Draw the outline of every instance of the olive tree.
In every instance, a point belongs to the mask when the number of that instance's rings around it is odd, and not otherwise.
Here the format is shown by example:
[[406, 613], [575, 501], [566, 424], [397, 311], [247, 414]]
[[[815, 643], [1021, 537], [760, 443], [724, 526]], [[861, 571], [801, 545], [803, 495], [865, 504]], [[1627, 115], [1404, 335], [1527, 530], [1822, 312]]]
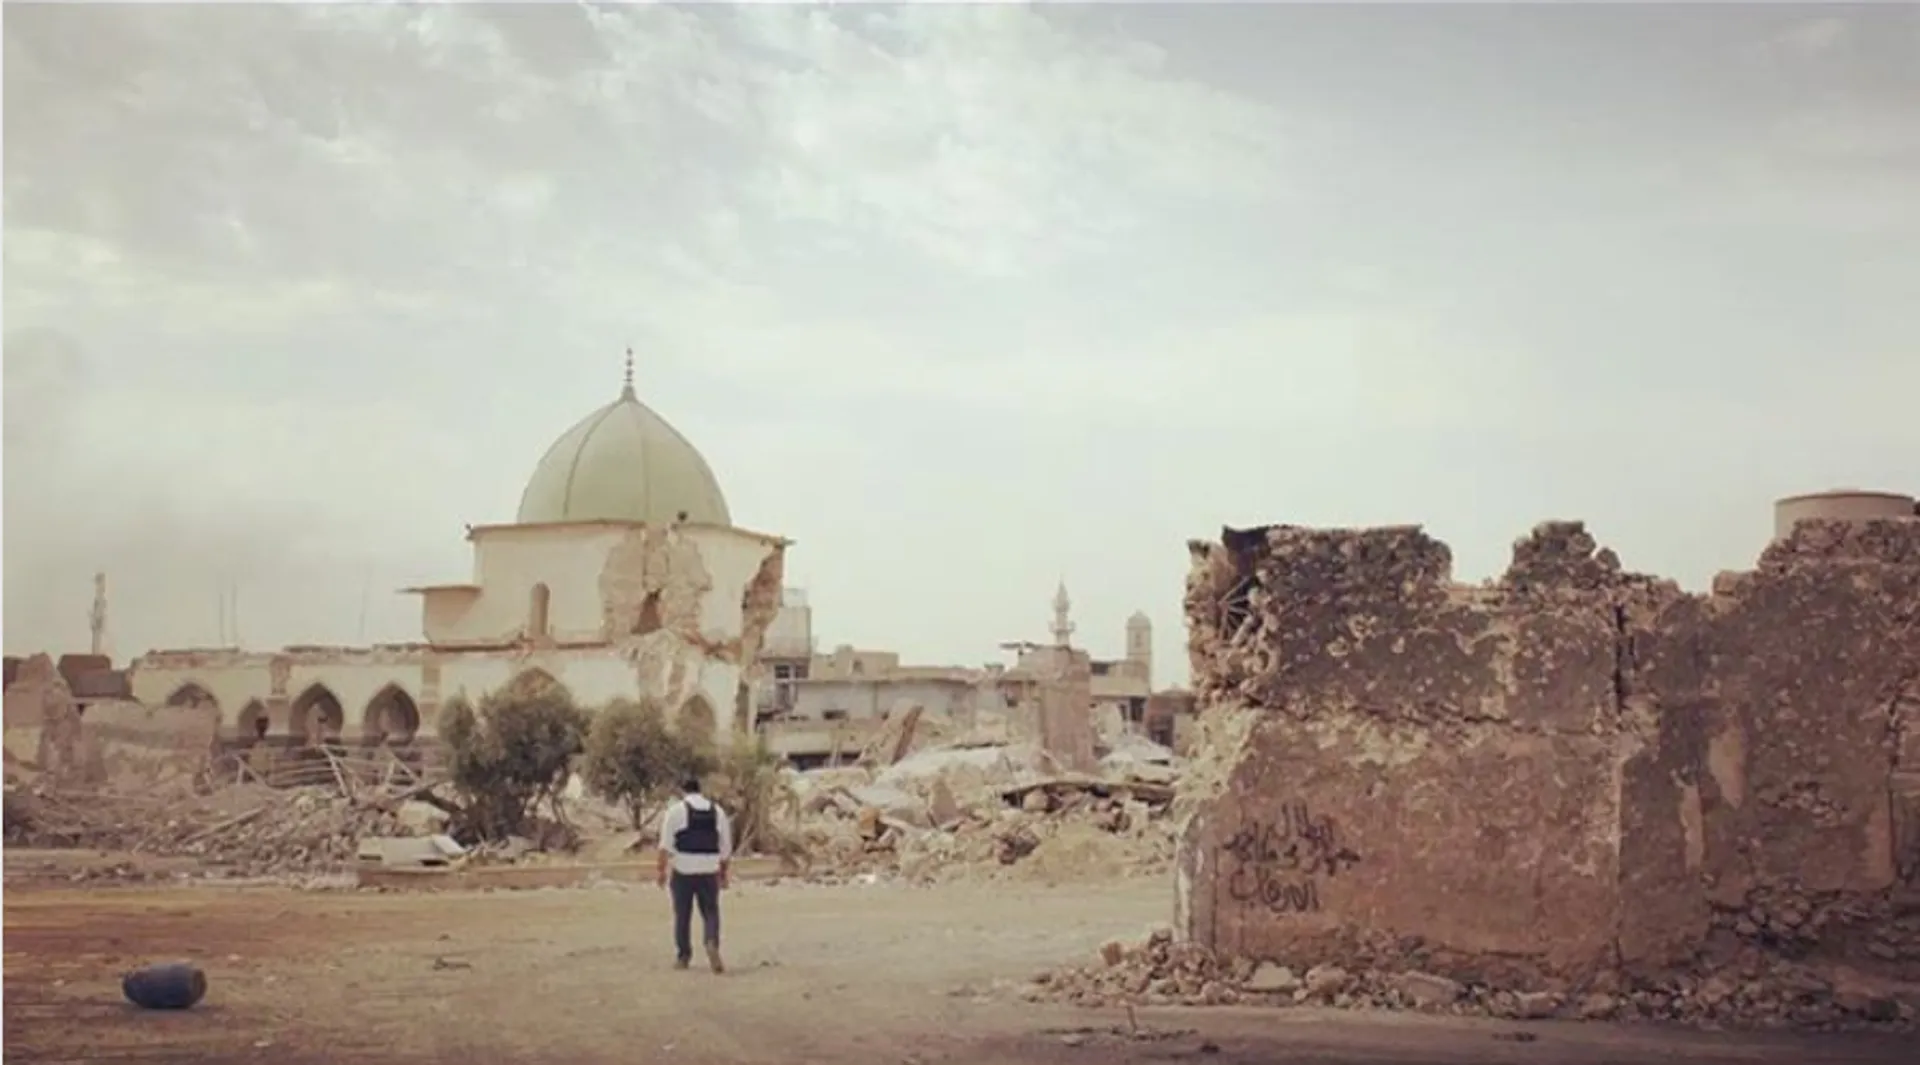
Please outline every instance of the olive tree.
[[638, 702], [623, 699], [611, 702], [595, 716], [587, 741], [585, 760], [585, 782], [599, 795], [623, 806], [636, 830], [645, 826], [652, 807], [667, 797], [687, 777], [707, 774], [714, 764], [710, 753], [701, 745], [670, 728], [659, 704], [652, 701]]
[[541, 674], [527, 675], [481, 697], [477, 705], [458, 695], [443, 708], [438, 730], [448, 751], [450, 778], [465, 800], [462, 822], [469, 833], [485, 840], [520, 834], [535, 811], [544, 804], [556, 820], [563, 820], [557, 799], [568, 779], [572, 760], [584, 750], [588, 717], [565, 688]]

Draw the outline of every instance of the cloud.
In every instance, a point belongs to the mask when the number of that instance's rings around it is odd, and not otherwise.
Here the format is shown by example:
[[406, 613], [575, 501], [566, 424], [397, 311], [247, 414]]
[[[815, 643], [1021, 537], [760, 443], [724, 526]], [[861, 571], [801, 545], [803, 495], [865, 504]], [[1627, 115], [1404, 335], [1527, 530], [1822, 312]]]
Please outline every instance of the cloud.
[[1133, 43], [1071, 37], [1031, 7], [1000, 6], [839, 9], [741, 8], [740, 28], [750, 47], [772, 59], [755, 73], [763, 127], [776, 145], [751, 185], [755, 198], [777, 215], [835, 228], [867, 229], [973, 272], [1018, 275], [1092, 254], [1134, 234], [1158, 200], [1227, 197], [1249, 202], [1270, 199], [1282, 189], [1287, 126], [1277, 111], [1165, 73], [1159, 50]]
[[1838, 16], [1825, 15], [1798, 21], [1775, 34], [1768, 42], [1774, 54], [1795, 57], [1809, 57], [1829, 55], [1850, 46], [1855, 38], [1854, 26], [1846, 19]]
[[[1879, 12], [1845, 12], [1847, 29], [1786, 35], [1802, 51], [1758, 61], [1727, 40], [1770, 40], [1785, 26], [1777, 12], [1655, 18], [1624, 8], [1495, 18], [1456, 7], [1391, 14], [1337, 5], [1114, 10], [1053, 5], [316, 5], [30, 5], [8, 10], [6, 39], [7, 641], [73, 644], [95, 567], [111, 571], [122, 650], [211, 639], [217, 586], [240, 579], [250, 641], [355, 639], [369, 580], [368, 636], [414, 636], [418, 607], [383, 590], [467, 571], [460, 523], [504, 519], [546, 444], [617, 388], [622, 347], [636, 345], [642, 394], [708, 452], [743, 522], [802, 538], [794, 567], [821, 580], [822, 630], [938, 660], [967, 659], [1035, 624], [1062, 569], [1117, 618], [1146, 606], [1176, 662], [1180, 539], [1221, 518], [1425, 519], [1501, 549], [1542, 508], [1564, 506], [1662, 543], [1642, 498], [1679, 498], [1699, 480], [1757, 499], [1788, 474], [1740, 471], [1789, 424], [1829, 442], [1775, 468], [1889, 477], [1871, 456], [1906, 454], [1896, 403], [1914, 281], [1913, 78]], [[972, 575], [933, 612], [896, 594], [931, 556]], [[1722, 530], [1669, 537], [1675, 564], [1705, 571], [1744, 560]], [[1880, 415], [1868, 437], [1794, 403]], [[1689, 444], [1672, 458], [1633, 424], [1648, 417]]]

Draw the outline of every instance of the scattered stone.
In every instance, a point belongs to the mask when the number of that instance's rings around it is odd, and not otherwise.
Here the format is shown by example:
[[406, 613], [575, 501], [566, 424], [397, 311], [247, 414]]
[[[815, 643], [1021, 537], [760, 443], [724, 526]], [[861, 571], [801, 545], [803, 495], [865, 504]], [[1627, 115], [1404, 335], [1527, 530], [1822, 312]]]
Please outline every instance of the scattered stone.
[[1351, 974], [1345, 969], [1333, 964], [1323, 964], [1314, 967], [1306, 973], [1303, 989], [1309, 998], [1327, 1000], [1333, 998], [1346, 989], [1352, 979]]
[[1612, 1018], [1619, 1009], [1618, 1001], [1611, 995], [1603, 993], [1593, 993], [1582, 997], [1577, 1008], [1577, 1016], [1583, 1020], [1603, 1020]]
[[1515, 1015], [1521, 1019], [1543, 1019], [1555, 1016], [1561, 1007], [1561, 997], [1551, 992], [1521, 992], [1515, 996]]
[[1414, 971], [1398, 974], [1390, 979], [1389, 985], [1407, 999], [1409, 1003], [1417, 1008], [1428, 1009], [1452, 1005], [1462, 997], [1465, 989], [1460, 983], [1445, 977], [1423, 972]]
[[1302, 986], [1299, 977], [1288, 967], [1269, 962], [1260, 962], [1242, 983], [1242, 990], [1257, 994], [1285, 993], [1290, 994]]
[[1570, 993], [1547, 989], [1493, 987], [1421, 969], [1354, 968], [1323, 962], [1296, 976], [1296, 969], [1272, 959], [1220, 958], [1199, 944], [1175, 940], [1170, 929], [1157, 925], [1135, 944], [1113, 939], [1103, 944], [1092, 963], [1039, 973], [1019, 993], [1028, 1002], [1064, 1002], [1085, 1007], [1259, 1003], [1282, 1007], [1312, 1003], [1350, 1009], [1416, 1009], [1480, 1015], [1520, 1021], [1564, 1017], [1590, 1021], [1649, 1021], [1721, 1027], [1773, 1027], [1788, 1025], [1821, 1030], [1852, 1026], [1904, 1031], [1914, 1027], [1917, 1007], [1863, 975], [1824, 977], [1802, 965], [1766, 958], [1749, 959], [1740, 967], [1630, 986], [1620, 974], [1604, 974]]

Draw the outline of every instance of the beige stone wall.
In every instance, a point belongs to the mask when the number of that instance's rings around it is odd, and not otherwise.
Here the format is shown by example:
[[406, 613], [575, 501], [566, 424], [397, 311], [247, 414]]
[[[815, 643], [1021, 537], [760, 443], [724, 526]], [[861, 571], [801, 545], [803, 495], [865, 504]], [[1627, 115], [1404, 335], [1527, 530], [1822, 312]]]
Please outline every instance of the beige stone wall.
[[[273, 735], [304, 735], [321, 703], [340, 706], [335, 734], [350, 742], [388, 732], [391, 704], [402, 696], [419, 720], [419, 735], [432, 736], [439, 706], [458, 693], [477, 698], [529, 670], [545, 671], [589, 707], [620, 697], [658, 699], [673, 720], [710, 720], [720, 741], [748, 728], [752, 702], [745, 680], [780, 604], [785, 545], [775, 538], [714, 526], [645, 527], [623, 523], [495, 528], [475, 532], [479, 589], [454, 596], [460, 609], [448, 613], [446, 595], [425, 596], [426, 643], [368, 648], [296, 647], [277, 652], [190, 650], [149, 653], [133, 663], [134, 697], [150, 706], [178, 702], [183, 691], [204, 692], [229, 737], [250, 733], [250, 713], [264, 713]], [[532, 590], [543, 585], [546, 629], [540, 630]]]
[[1187, 935], [1223, 951], [1307, 962], [1332, 958], [1417, 966], [1484, 980], [1578, 979], [1604, 969], [1655, 970], [1738, 946], [1832, 953], [1859, 964], [1920, 976], [1920, 934], [1894, 917], [1892, 899], [1913, 872], [1912, 811], [1893, 798], [1916, 767], [1910, 738], [1920, 723], [1920, 522], [1804, 526], [1707, 598], [1627, 573], [1575, 523], [1546, 524], [1516, 545], [1513, 565], [1499, 582], [1474, 589], [1452, 583], [1448, 549], [1416, 528], [1227, 530], [1220, 543], [1196, 544], [1187, 602], [1194, 684], [1208, 727], [1183, 807], [1193, 812], [1180, 858], [1180, 922]]

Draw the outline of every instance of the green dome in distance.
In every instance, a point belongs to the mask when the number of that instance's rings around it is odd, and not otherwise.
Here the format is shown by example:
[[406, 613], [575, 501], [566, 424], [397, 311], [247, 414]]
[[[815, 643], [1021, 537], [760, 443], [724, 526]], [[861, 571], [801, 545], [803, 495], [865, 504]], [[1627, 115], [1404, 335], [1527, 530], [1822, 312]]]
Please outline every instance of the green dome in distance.
[[623, 390], [615, 401], [592, 412], [559, 437], [545, 452], [523, 492], [516, 520], [522, 524], [561, 522], [618, 521], [670, 524], [678, 520], [731, 526], [729, 508], [711, 468], [696, 448], [664, 419], [638, 400], [632, 382], [632, 353], [629, 349]]

